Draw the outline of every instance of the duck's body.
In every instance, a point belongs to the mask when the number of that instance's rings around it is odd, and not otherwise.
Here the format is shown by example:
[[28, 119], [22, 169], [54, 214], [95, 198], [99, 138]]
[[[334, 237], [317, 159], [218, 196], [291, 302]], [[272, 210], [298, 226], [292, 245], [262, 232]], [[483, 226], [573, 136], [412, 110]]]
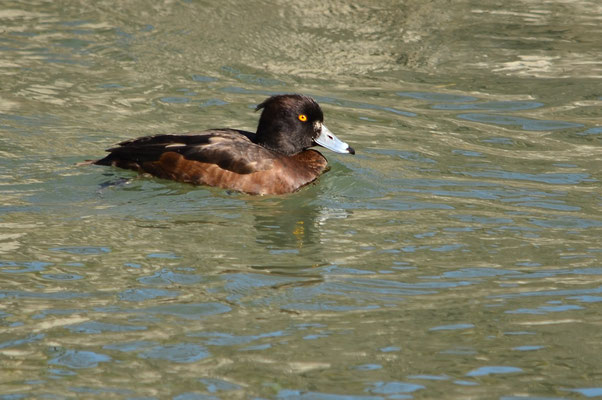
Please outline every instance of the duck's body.
[[291, 193], [312, 182], [327, 169], [327, 160], [319, 152], [308, 148], [318, 144], [338, 152], [354, 154], [354, 150], [336, 138], [323, 124], [323, 114], [317, 103], [308, 97], [297, 95], [272, 96], [256, 108], [263, 109], [257, 133], [228, 129], [217, 129], [188, 134], [148, 136], [123, 142], [108, 150], [110, 154], [94, 163], [100, 165], [111, 165], [182, 182], [214, 186], [252, 194], [280, 194]]
[[252, 142], [253, 133], [227, 129], [220, 129], [182, 135], [161, 135], [144, 137], [120, 143], [118, 147], [108, 150], [112, 153], [103, 159], [94, 163], [100, 165], [111, 165], [153, 175], [158, 177], [187, 183], [214, 186], [254, 194], [283, 194], [293, 192], [316, 179], [327, 168], [327, 160], [316, 150], [306, 150], [289, 157], [276, 153]]

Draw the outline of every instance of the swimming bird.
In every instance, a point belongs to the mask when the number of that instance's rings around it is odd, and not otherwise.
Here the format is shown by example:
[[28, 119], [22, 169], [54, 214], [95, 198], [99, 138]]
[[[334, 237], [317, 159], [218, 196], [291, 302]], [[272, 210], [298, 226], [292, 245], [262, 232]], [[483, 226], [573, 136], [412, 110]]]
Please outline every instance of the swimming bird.
[[321, 146], [338, 153], [356, 154], [354, 149], [337, 138], [324, 124], [323, 112], [317, 102], [308, 96], [296, 94], [273, 95], [255, 107], [262, 111], [256, 133], [235, 129], [211, 129], [195, 133], [153, 135], [125, 141], [107, 150], [110, 154], [92, 164], [114, 166], [149, 174], [161, 178], [193, 184], [214, 186], [256, 195], [281, 194], [291, 193], [312, 182], [327, 170], [327, 160], [321, 153], [309, 147]]

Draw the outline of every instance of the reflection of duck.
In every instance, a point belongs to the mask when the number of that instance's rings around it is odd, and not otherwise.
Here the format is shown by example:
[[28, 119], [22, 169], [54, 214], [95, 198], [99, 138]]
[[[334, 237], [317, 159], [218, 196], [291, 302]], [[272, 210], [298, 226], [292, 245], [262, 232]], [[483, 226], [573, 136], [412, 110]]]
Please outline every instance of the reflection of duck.
[[110, 154], [94, 163], [100, 165], [110, 165], [147, 173], [159, 177], [188, 183], [209, 185], [254, 194], [281, 194], [293, 192], [313, 181], [326, 170], [327, 161], [318, 151], [308, 149], [317, 144], [336, 152], [355, 154], [354, 150], [329, 131], [323, 123], [323, 113], [318, 104], [311, 98], [300, 95], [277, 95], [269, 98], [257, 106], [256, 110], [263, 109], [256, 133], [230, 129], [213, 129], [194, 134], [162, 135], [143, 137], [123, 142], [108, 150]]
[[[252, 205], [256, 238], [257, 242], [274, 254], [300, 251], [307, 246], [311, 247], [320, 244], [320, 233], [319, 228], [316, 224], [316, 219], [319, 215], [320, 207], [296, 197], [287, 197], [283, 198], [275, 198], [271, 201], [251, 202], [246, 204]], [[315, 189], [321, 192], [321, 187]]]
[[350, 211], [337, 208], [337, 204], [328, 200], [332, 187], [327, 184], [316, 185], [306, 189], [301, 196], [282, 196], [266, 198], [256, 198], [250, 197], [245, 200], [245, 215], [252, 215], [249, 225], [254, 226], [255, 242], [267, 253], [262, 256], [253, 256], [252, 267], [260, 269], [265, 268], [273, 270], [279, 267], [286, 268], [306, 268], [327, 263], [334, 258], [339, 259], [346, 256], [341, 253], [329, 251], [343, 243], [353, 247], [352, 241], [348, 235], [338, 235], [334, 244], [330, 228], [332, 223], [338, 226], [346, 226], [341, 222], [332, 222], [333, 219], [344, 219], [352, 215]]

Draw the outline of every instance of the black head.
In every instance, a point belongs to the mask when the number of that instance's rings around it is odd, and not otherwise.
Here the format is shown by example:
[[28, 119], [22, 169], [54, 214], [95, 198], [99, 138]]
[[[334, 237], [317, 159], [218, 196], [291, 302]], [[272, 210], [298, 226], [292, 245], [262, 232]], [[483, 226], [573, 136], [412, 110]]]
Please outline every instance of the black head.
[[310, 97], [295, 94], [287, 95], [272, 96], [257, 106], [256, 110], [263, 109], [257, 130], [255, 142], [273, 151], [287, 155], [293, 155], [315, 145], [314, 140], [320, 133], [323, 120], [323, 114], [319, 105]]

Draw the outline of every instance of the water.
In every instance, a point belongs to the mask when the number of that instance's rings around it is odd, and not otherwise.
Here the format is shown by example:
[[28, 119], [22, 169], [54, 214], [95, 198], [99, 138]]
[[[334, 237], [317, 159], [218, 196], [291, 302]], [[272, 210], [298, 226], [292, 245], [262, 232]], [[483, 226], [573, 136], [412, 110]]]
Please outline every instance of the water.
[[[602, 301], [601, 85], [602, 6], [597, 1], [500, 2], [382, 1], [353, 4], [340, 1], [266, 2], [1, 2], [0, 24], [0, 398], [344, 399], [467, 398], [528, 399], [574, 399], [602, 397], [600, 312]], [[333, 168], [315, 184], [289, 196], [256, 197], [142, 177], [117, 169], [76, 165], [79, 161], [101, 157], [104, 149], [120, 141], [147, 134], [191, 131], [214, 127], [254, 129], [258, 116], [252, 109], [270, 93], [302, 92], [321, 102], [329, 128], [358, 151], [354, 157], [324, 152]]]

